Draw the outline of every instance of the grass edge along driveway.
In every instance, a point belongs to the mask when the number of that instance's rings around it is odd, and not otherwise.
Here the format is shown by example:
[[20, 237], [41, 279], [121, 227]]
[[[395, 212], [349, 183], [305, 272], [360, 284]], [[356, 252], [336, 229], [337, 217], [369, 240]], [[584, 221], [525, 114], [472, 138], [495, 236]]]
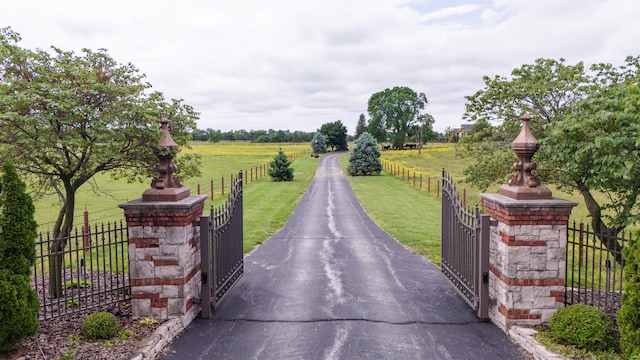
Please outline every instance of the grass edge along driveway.
[[[383, 229], [402, 244], [406, 246], [416, 253], [423, 255], [436, 265], [440, 267], [441, 257], [441, 200], [434, 196], [404, 183], [399, 179], [383, 171], [379, 176], [347, 176], [348, 181], [366, 213]], [[345, 174], [348, 161], [348, 153], [340, 157], [340, 162]]]

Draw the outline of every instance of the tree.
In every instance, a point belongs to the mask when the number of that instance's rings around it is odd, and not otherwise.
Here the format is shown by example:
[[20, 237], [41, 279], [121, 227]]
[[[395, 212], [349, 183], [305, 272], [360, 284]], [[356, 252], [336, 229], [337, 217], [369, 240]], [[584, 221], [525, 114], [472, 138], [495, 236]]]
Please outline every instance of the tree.
[[367, 126], [364, 114], [360, 114], [360, 116], [356, 126], [355, 134], [354, 139], [357, 140], [360, 135], [367, 131]]
[[368, 127], [372, 132], [378, 141], [386, 141], [388, 131], [394, 147], [402, 148], [405, 142], [411, 128], [421, 121], [426, 122], [430, 117], [421, 117], [421, 112], [425, 107], [428, 101], [424, 93], [417, 93], [413, 90], [407, 87], [394, 87], [373, 94], [368, 101], [368, 111], [371, 117], [371, 121]]
[[322, 154], [327, 152], [327, 146], [323, 136], [320, 132], [316, 132], [311, 142], [312, 149], [314, 154]]
[[416, 119], [416, 123], [413, 127], [416, 129], [418, 145], [418, 153], [421, 154], [422, 147], [424, 139], [425, 131], [427, 136], [427, 137], [431, 137], [433, 133], [432, 126], [435, 120], [430, 114], [419, 114]]
[[6, 161], [2, 166], [3, 174], [0, 182], [2, 191], [0, 195], [0, 206], [2, 210], [0, 214], [0, 351], [11, 350], [19, 340], [35, 334], [38, 329], [38, 313], [39, 305], [36, 293], [29, 285], [30, 274], [36, 259], [35, 246], [35, 241], [37, 237], [37, 225], [34, 219], [35, 209], [31, 198], [26, 192], [26, 185], [19, 179], [14, 165]]
[[1, 204], [2, 214], [0, 218], [0, 269], [10, 270], [12, 273], [30, 276], [32, 268], [36, 261], [35, 242], [37, 238], [37, 225], [34, 219], [35, 209], [31, 198], [26, 192], [26, 185], [18, 177], [15, 166], [9, 162], [5, 162], [2, 167], [3, 173], [1, 181], [2, 185]]
[[[114, 178], [125, 177], [132, 181], [149, 179], [158, 160], [153, 151], [160, 137], [159, 120], [164, 116], [171, 119], [172, 138], [182, 147], [186, 147], [196, 126], [197, 112], [180, 100], [166, 101], [160, 92], [147, 92], [151, 85], [142, 81], [144, 77], [132, 64], [120, 65], [102, 49], [95, 52], [85, 48], [80, 56], [52, 47], [53, 55], [39, 49], [32, 51], [19, 47], [20, 36], [8, 28], [0, 29], [0, 131], [1, 159], [13, 159], [19, 172], [24, 173], [36, 195], [53, 192], [59, 196], [62, 204], [53, 228], [54, 241], [50, 250], [54, 256], [49, 260], [50, 292], [52, 296], [61, 296], [62, 251], [73, 226], [76, 191], [96, 174], [107, 171]], [[175, 159], [182, 177], [199, 174], [198, 156], [187, 154]]]
[[377, 141], [369, 134], [365, 132], [356, 140], [354, 148], [350, 154], [349, 163], [347, 167], [347, 171], [351, 176], [374, 175], [379, 175], [382, 170], [382, 166], [380, 160], [380, 152]]
[[326, 144], [331, 147], [332, 151], [340, 151], [348, 149], [347, 142], [347, 129], [340, 120], [330, 123], [324, 123], [318, 131], [326, 137]]
[[[532, 116], [532, 130], [541, 147], [534, 159], [538, 164], [538, 174], [544, 182], [557, 185], [563, 191], [579, 191], [589, 212], [594, 230], [601, 235], [615, 235], [627, 226], [639, 221], [640, 165], [640, 123], [637, 115], [640, 111], [640, 71], [639, 58], [628, 57], [625, 65], [617, 68], [607, 64], [597, 64], [591, 67], [592, 75], [586, 74], [582, 62], [573, 66], [565, 65], [563, 61], [537, 59], [534, 65], [525, 65], [513, 71], [510, 79], [499, 77], [491, 78], [485, 77], [485, 88], [467, 99], [465, 118], [472, 120], [503, 119], [500, 130], [506, 139], [514, 139], [519, 131], [519, 122], [514, 120], [526, 112]], [[493, 141], [466, 143], [464, 147], [476, 156], [477, 163], [465, 170], [468, 181], [483, 189], [489, 185], [502, 182], [510, 174], [515, 155], [509, 148]], [[614, 241], [602, 241], [611, 250], [619, 250], [623, 245]], [[604, 200], [595, 196], [596, 192], [605, 194]]]
[[291, 163], [287, 157], [280, 148], [278, 154], [274, 156], [273, 161], [268, 165], [270, 166], [268, 172], [269, 176], [271, 176], [272, 180], [277, 182], [284, 181], [292, 181], [294, 177], [293, 173], [293, 169], [290, 167]]

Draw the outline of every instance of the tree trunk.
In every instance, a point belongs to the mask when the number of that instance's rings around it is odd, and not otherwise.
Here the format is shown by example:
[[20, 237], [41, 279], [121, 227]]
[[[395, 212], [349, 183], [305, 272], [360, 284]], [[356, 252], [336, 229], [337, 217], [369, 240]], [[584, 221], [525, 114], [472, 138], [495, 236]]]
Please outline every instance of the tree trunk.
[[621, 265], [623, 261], [622, 254], [623, 245], [615, 239], [622, 229], [615, 227], [608, 227], [602, 219], [601, 207], [600, 206], [587, 188], [580, 186], [578, 187], [585, 201], [586, 206], [592, 219], [591, 221], [594, 234], [599, 238], [601, 242], [611, 254], [617, 263]]
[[70, 186], [65, 186], [66, 190], [66, 195], [63, 207], [60, 211], [53, 230], [53, 242], [49, 248], [49, 295], [55, 298], [60, 298], [63, 294], [63, 284], [64, 258], [64, 248], [65, 248], [72, 229], [75, 200], [75, 193]]

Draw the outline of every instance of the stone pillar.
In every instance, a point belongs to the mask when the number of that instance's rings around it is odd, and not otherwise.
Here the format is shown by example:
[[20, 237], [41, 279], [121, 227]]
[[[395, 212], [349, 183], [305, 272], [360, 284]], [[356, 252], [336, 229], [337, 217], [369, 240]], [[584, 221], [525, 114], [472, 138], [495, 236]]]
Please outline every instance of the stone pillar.
[[196, 299], [200, 297], [201, 275], [200, 264], [200, 228], [196, 223], [202, 214], [206, 196], [190, 196], [190, 192], [175, 175], [179, 169], [171, 162], [178, 150], [178, 146], [172, 139], [168, 129], [169, 119], [163, 118], [161, 122], [161, 135], [155, 150], [159, 163], [154, 170], [156, 175], [151, 182], [151, 188], [142, 193], [142, 198], [119, 205], [123, 208], [127, 224], [129, 240], [129, 271], [132, 301], [133, 318], [152, 318], [162, 321], [172, 318], [181, 318], [184, 327], [196, 316], [199, 310]]
[[490, 243], [489, 316], [496, 325], [506, 332], [513, 325], [536, 325], [548, 322], [555, 310], [563, 306], [566, 264], [565, 260], [567, 228], [570, 213], [576, 203], [556, 198], [543, 200], [516, 200], [500, 194], [481, 194], [485, 211], [499, 224], [491, 228]]
[[551, 191], [542, 185], [538, 177], [531, 172], [536, 169], [536, 164], [531, 160], [537, 149], [537, 143], [528, 125], [529, 117], [525, 114], [521, 119], [523, 124], [521, 132], [510, 146], [519, 158], [514, 167], [515, 173], [508, 182], [500, 187], [498, 194], [480, 194], [486, 212], [498, 225], [491, 228], [490, 243], [489, 278], [489, 318], [506, 333], [512, 325], [536, 325], [548, 322], [555, 310], [563, 306], [566, 265], [566, 242], [568, 223], [572, 208], [578, 203], [552, 197]]
[[129, 271], [132, 301], [132, 314], [134, 318], [152, 318], [162, 321], [172, 318], [180, 317], [186, 325], [198, 314], [199, 308], [194, 305], [194, 299], [200, 298], [200, 229], [196, 222], [202, 214], [206, 195], [189, 197], [178, 201], [166, 202], [145, 202], [140, 199], [128, 202], [119, 206], [124, 209], [129, 234]]

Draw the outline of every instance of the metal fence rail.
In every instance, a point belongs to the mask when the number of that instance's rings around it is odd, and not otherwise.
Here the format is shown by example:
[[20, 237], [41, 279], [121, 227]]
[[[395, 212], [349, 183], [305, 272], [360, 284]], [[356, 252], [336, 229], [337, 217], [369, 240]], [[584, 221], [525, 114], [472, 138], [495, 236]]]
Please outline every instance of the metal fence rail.
[[[566, 270], [565, 293], [565, 305], [580, 303], [599, 307], [612, 316], [619, 310], [623, 286], [623, 277], [624, 261], [622, 257], [622, 249], [631, 235], [623, 232], [621, 236], [602, 234], [594, 231], [582, 222], [578, 225], [573, 221], [573, 226], [568, 225], [567, 232]], [[618, 245], [607, 248], [606, 243]]]
[[[49, 250], [56, 241], [49, 232], [40, 234], [36, 246], [37, 257], [32, 280], [32, 287], [37, 293], [40, 304], [39, 320], [46, 320], [99, 308], [109, 308], [113, 311], [125, 314], [131, 312], [127, 302], [130, 298], [128, 266], [128, 245], [127, 228], [121, 221], [93, 226], [93, 230], [82, 228], [80, 231], [76, 228], [72, 235], [65, 239], [67, 244], [61, 252], [51, 253]], [[55, 297], [50, 292], [49, 262], [53, 260], [53, 256], [61, 256], [64, 264], [62, 274], [62, 296]]]

